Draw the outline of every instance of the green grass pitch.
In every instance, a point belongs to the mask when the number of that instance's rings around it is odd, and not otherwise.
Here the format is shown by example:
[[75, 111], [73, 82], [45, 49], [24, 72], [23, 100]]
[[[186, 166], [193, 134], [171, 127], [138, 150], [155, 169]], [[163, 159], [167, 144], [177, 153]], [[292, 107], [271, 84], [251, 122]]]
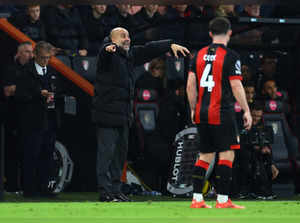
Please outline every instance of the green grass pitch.
[[[7, 195], [5, 201], [0, 203], [0, 223], [94, 223], [98, 222], [113, 223], [119, 222], [130, 223], [272, 223], [300, 223], [300, 200], [278, 201], [235, 201], [237, 204], [246, 205], [246, 210], [224, 209], [193, 209], [189, 208], [191, 201], [188, 199], [176, 199], [160, 197], [133, 197], [137, 202], [123, 203], [103, 203], [97, 202], [97, 193], [66, 193], [60, 195], [54, 199], [43, 199], [27, 201], [22, 198], [15, 195]], [[208, 201], [207, 203], [214, 206], [215, 201]]]

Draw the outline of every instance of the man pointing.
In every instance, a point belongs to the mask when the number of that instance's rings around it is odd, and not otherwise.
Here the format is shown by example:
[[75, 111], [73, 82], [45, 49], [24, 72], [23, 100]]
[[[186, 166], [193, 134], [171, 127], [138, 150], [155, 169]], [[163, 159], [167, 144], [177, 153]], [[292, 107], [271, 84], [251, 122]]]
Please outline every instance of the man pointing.
[[134, 67], [141, 65], [171, 50], [176, 58], [180, 54], [184, 56], [190, 53], [188, 49], [176, 44], [171, 40], [165, 40], [149, 42], [143, 46], [131, 46], [131, 41], [130, 36], [127, 30], [121, 27], [117, 27], [112, 30], [109, 37], [104, 40], [104, 43], [99, 52], [97, 66], [97, 71], [95, 85], [95, 96], [93, 97], [92, 118], [97, 127], [97, 148], [98, 152], [97, 157], [97, 173], [98, 189], [100, 194], [99, 201], [129, 201], [129, 198], [122, 194], [120, 189], [121, 185], [120, 179], [123, 167], [127, 157], [129, 128], [133, 121], [133, 108], [134, 90], [135, 82], [138, 78], [134, 72]]

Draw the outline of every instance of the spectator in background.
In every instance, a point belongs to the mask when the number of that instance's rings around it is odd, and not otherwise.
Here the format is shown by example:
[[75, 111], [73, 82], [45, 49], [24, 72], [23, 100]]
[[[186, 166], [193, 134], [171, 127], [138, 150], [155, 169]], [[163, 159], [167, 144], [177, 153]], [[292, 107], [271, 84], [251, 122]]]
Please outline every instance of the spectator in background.
[[273, 79], [268, 79], [270, 80], [266, 80], [263, 84], [263, 87], [261, 93], [262, 98], [266, 100], [278, 100], [282, 101], [287, 99], [282, 95], [284, 94], [279, 91], [278, 90], [276, 83], [277, 82]]
[[81, 18], [86, 30], [88, 39], [88, 54], [92, 56], [96, 56], [98, 53], [101, 44], [103, 40], [109, 33], [113, 26], [113, 21], [112, 16], [109, 9], [106, 5], [99, 5], [95, 4], [90, 6], [85, 10], [81, 12]]
[[155, 58], [150, 62], [149, 67], [149, 72], [145, 72], [136, 82], [136, 88], [153, 89], [157, 91], [159, 97], [163, 96], [165, 84], [166, 77], [165, 74], [165, 60], [162, 58]]
[[189, 12], [190, 10], [191, 18], [202, 18], [202, 20], [197, 21], [193, 21], [188, 24], [187, 37], [190, 42], [193, 43], [204, 45], [208, 45], [211, 41], [211, 39], [208, 34], [208, 22], [205, 20], [209, 21], [211, 18], [215, 17], [215, 10], [213, 7], [209, 6], [192, 5], [188, 7]]
[[8, 21], [12, 23], [14, 25], [22, 32], [34, 41], [37, 42], [42, 40], [46, 40], [46, 33], [44, 24], [40, 19], [40, 5], [29, 5], [27, 6], [26, 7], [26, 12], [21, 14], [18, 14], [9, 18], [8, 17]]
[[256, 94], [255, 90], [255, 86], [254, 82], [248, 81], [250, 82], [248, 82], [244, 85], [246, 96], [247, 101], [249, 105], [249, 106], [254, 103]]
[[169, 21], [170, 22], [164, 24], [160, 27], [161, 29], [161, 34], [162, 38], [170, 38], [175, 40], [178, 42], [183, 42], [185, 38], [186, 34], [186, 27], [184, 22], [182, 19], [189, 17], [190, 17], [190, 13], [187, 9], [188, 5], [184, 4], [182, 5], [173, 5], [168, 7], [166, 13], [163, 17], [164, 19]]
[[250, 4], [245, 6], [243, 11], [241, 12], [239, 16], [242, 17], [254, 17], [258, 18], [261, 17], [260, 14], [260, 10], [261, 6], [257, 4]]
[[60, 53], [64, 53], [69, 55], [73, 55], [86, 56], [88, 52], [88, 40], [86, 32], [81, 20], [80, 15], [77, 9], [71, 5], [64, 4], [60, 4], [56, 6], [50, 6], [46, 8], [42, 15], [42, 19], [45, 24], [48, 41], [54, 45]]
[[229, 17], [236, 17], [237, 15], [235, 11], [235, 5], [219, 5], [216, 10], [216, 16]]
[[142, 6], [136, 5], [131, 5], [130, 7], [129, 14], [134, 15], [138, 13], [142, 8]]
[[250, 82], [248, 81], [253, 81], [253, 71], [251, 67], [250, 66], [250, 65], [243, 64], [242, 67], [243, 84]]
[[159, 5], [158, 10], [159, 14], [163, 16], [164, 15], [166, 14], [167, 10], [167, 6], [165, 6]]
[[[150, 25], [153, 25], [158, 24], [162, 17], [158, 11], [158, 5], [145, 5], [136, 15], [135, 13], [135, 18], [137, 22], [139, 28], [146, 27]], [[159, 39], [158, 38], [159, 36], [159, 27], [155, 26], [157, 27], [151, 27], [147, 28], [144, 32], [138, 33], [135, 37], [135, 41], [136, 43]]]
[[125, 4], [119, 4], [115, 6], [116, 8], [116, 10], [114, 14], [114, 27], [123, 27], [127, 29], [130, 33], [137, 25], [137, 23], [134, 16], [130, 14], [131, 10], [131, 5]]

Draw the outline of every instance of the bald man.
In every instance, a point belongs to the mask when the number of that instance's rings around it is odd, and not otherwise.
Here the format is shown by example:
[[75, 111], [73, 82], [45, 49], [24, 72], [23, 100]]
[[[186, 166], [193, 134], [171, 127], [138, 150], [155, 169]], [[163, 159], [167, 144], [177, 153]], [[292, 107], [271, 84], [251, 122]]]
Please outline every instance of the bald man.
[[129, 128], [133, 121], [133, 110], [134, 88], [137, 77], [134, 71], [134, 67], [141, 65], [171, 50], [176, 58], [180, 53], [183, 57], [189, 54], [189, 49], [176, 44], [171, 40], [163, 40], [150, 42], [143, 46], [131, 46], [131, 41], [130, 36], [127, 30], [121, 27], [117, 27], [112, 30], [109, 37], [106, 38], [103, 45], [99, 51], [96, 80], [94, 84], [95, 88], [95, 95], [93, 99], [92, 118], [97, 127], [97, 148], [98, 152], [97, 157], [97, 173], [98, 189], [100, 194], [99, 201], [130, 201], [128, 197], [121, 192], [121, 175], [124, 164], [127, 158]]

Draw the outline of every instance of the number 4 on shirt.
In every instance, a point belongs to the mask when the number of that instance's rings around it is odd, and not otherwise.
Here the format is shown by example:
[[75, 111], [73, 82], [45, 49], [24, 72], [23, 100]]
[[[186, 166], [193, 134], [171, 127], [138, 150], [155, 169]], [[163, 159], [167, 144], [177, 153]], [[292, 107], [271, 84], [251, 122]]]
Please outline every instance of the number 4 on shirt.
[[201, 78], [200, 82], [200, 86], [205, 88], [206, 87], [207, 87], [208, 92], [212, 92], [214, 85], [215, 87], [215, 82], [213, 80], [213, 75], [209, 75], [209, 74], [211, 70], [212, 65], [210, 64], [208, 64], [206, 65]]

